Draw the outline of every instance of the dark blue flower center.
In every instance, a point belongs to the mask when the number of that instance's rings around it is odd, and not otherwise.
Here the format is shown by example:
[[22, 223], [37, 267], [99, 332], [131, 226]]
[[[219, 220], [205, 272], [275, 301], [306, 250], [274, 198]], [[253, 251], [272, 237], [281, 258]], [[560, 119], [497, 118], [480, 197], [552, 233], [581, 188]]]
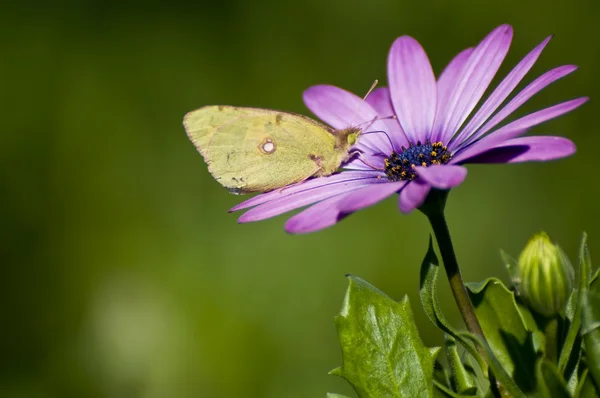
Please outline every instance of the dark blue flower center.
[[428, 140], [424, 145], [419, 140], [416, 145], [410, 143], [408, 148], [402, 147], [400, 152], [393, 151], [391, 155], [385, 159], [385, 171], [389, 181], [411, 180], [415, 179], [417, 175], [415, 169], [418, 166], [426, 167], [432, 165], [438, 165], [448, 163], [452, 157], [446, 146], [441, 142], [430, 143]]

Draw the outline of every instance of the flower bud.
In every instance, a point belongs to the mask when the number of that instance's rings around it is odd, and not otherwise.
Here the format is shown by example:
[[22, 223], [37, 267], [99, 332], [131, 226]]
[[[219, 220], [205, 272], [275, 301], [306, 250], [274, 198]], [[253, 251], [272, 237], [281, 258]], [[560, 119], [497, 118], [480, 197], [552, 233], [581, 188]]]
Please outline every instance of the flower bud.
[[518, 292], [527, 304], [537, 312], [546, 316], [552, 316], [562, 312], [572, 291], [574, 278], [573, 269], [567, 257], [560, 247], [553, 244], [545, 232], [540, 232], [532, 237], [519, 257], [516, 273], [518, 283]]

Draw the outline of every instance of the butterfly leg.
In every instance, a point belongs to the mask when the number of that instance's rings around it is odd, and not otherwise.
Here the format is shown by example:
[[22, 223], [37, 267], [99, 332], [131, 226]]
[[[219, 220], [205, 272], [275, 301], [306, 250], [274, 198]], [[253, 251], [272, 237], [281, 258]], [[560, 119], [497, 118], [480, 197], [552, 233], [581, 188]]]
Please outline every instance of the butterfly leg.
[[356, 150], [349, 152], [348, 156], [344, 162], [344, 163], [351, 159], [352, 157], [357, 156], [358, 159], [366, 165], [374, 169], [375, 170], [385, 171], [385, 169], [381, 167], [378, 167], [368, 162], [361, 151], [357, 150]]

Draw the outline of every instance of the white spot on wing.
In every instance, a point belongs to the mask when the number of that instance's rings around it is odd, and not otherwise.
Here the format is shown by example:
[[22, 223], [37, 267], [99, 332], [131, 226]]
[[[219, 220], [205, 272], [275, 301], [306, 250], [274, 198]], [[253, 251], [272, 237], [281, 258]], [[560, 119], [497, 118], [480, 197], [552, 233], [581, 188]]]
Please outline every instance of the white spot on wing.
[[268, 153], [272, 153], [275, 149], [275, 147], [273, 143], [271, 142], [266, 142], [263, 146], [263, 150]]
[[263, 153], [268, 154], [272, 154], [276, 149], [276, 145], [271, 138], [266, 138], [259, 144], [259, 148]]

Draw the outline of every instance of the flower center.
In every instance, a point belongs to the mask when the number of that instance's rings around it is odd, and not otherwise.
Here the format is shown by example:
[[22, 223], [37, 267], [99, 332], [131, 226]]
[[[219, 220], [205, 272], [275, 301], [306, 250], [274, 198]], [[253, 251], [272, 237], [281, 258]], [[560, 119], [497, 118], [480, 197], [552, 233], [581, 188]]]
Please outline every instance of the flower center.
[[452, 157], [446, 146], [441, 142], [430, 143], [428, 140], [424, 145], [419, 140], [416, 145], [410, 143], [408, 148], [402, 147], [400, 153], [393, 151], [391, 155], [385, 159], [385, 173], [390, 181], [411, 180], [415, 179], [417, 175], [415, 169], [418, 166], [426, 167], [430, 165], [438, 165], [448, 163]]

